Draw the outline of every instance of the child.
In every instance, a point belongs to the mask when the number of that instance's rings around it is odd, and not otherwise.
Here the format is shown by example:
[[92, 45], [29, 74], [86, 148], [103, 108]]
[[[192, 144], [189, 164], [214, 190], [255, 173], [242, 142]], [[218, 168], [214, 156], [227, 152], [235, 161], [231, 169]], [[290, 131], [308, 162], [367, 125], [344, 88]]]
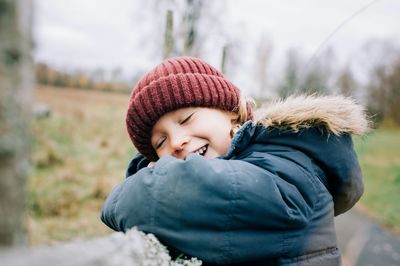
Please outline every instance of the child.
[[252, 108], [242, 98], [238, 89], [217, 70], [200, 59], [185, 57], [166, 59], [141, 79], [131, 94], [126, 120], [129, 134], [135, 146], [140, 153], [129, 165], [126, 179], [111, 192], [104, 205], [101, 218], [103, 222], [116, 231], [124, 231], [135, 226], [142, 231], [155, 234], [161, 242], [188, 255], [200, 258], [207, 264], [264, 265], [340, 265], [340, 254], [337, 247], [333, 216], [347, 211], [356, 203], [363, 193], [362, 177], [350, 134], [362, 134], [367, 128], [367, 123], [361, 107], [342, 97], [297, 97], [273, 104], [264, 112], [261, 118], [254, 121]]

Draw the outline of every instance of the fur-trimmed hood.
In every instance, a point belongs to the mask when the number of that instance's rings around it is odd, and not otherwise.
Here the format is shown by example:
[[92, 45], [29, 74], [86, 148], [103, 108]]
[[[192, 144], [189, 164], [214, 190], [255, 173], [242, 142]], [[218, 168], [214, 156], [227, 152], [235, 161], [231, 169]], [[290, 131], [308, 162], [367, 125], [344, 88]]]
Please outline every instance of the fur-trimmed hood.
[[304, 128], [316, 127], [323, 128], [336, 135], [347, 133], [357, 135], [361, 135], [367, 132], [370, 127], [370, 123], [366, 115], [364, 107], [356, 103], [352, 98], [341, 96], [326, 96], [304, 95], [292, 96], [284, 100], [279, 100], [269, 104], [267, 107], [257, 110], [256, 115], [256, 122], [266, 127], [290, 130], [296, 132]]

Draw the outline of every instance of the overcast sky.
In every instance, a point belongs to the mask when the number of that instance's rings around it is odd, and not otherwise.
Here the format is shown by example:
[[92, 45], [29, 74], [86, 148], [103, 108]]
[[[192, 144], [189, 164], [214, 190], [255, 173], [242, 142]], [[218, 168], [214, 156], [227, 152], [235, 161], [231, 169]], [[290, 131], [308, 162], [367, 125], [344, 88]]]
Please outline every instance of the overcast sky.
[[[277, 1], [267, 0], [230, 0], [220, 16], [228, 29], [237, 28], [247, 46], [242, 49], [254, 50], [256, 40], [261, 33], [266, 33], [273, 44], [273, 57], [270, 65], [282, 66], [284, 59], [283, 55], [288, 48], [296, 48], [309, 58], [322, 52], [329, 46], [334, 48], [336, 54], [342, 62], [347, 60], [368, 40], [374, 38], [388, 39], [400, 45], [400, 1], [396, 0], [354, 0], [350, 1], [284, 0]], [[138, 13], [139, 1], [127, 0], [35, 0], [35, 18], [34, 29], [35, 47], [34, 54], [36, 61], [46, 62], [54, 66], [62, 68], [87, 70], [99, 68], [112, 69], [118, 67], [123, 69], [125, 76], [132, 76], [138, 67], [148, 69], [158, 62], [147, 53], [145, 47], [137, 47], [136, 34], [152, 21], [144, 20], [139, 23], [134, 16]], [[243, 60], [244, 67], [248, 67], [249, 61]], [[347, 20], [345, 25], [340, 25]]]

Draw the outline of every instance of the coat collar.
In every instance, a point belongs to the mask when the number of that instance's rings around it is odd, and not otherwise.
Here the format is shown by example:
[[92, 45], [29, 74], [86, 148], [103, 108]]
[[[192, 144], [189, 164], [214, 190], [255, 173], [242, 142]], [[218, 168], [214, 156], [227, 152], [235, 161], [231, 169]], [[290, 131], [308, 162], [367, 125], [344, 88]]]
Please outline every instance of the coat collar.
[[228, 159], [232, 157], [234, 154], [239, 152], [243, 150], [250, 142], [254, 134], [256, 129], [257, 123], [253, 121], [246, 121], [242, 126], [237, 132], [234, 136], [231, 142], [231, 145], [226, 154], [220, 158]]

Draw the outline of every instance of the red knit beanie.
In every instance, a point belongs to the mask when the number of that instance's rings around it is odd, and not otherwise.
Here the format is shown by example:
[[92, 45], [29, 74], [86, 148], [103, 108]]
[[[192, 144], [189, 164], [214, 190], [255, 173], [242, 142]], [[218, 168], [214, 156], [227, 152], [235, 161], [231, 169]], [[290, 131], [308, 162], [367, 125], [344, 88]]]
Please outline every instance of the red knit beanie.
[[[138, 83], [131, 94], [126, 118], [126, 122], [129, 135], [134, 145], [138, 151], [152, 161], [156, 161], [158, 157], [151, 144], [151, 132], [153, 127], [160, 117], [169, 112], [180, 108], [189, 107], [210, 107], [228, 111], [238, 112], [238, 107], [240, 96], [238, 88], [229, 81], [224, 78], [223, 74], [205, 62], [199, 59], [190, 57], [179, 57], [167, 59], [143, 77]], [[252, 110], [248, 107], [249, 120], [252, 116]]]

